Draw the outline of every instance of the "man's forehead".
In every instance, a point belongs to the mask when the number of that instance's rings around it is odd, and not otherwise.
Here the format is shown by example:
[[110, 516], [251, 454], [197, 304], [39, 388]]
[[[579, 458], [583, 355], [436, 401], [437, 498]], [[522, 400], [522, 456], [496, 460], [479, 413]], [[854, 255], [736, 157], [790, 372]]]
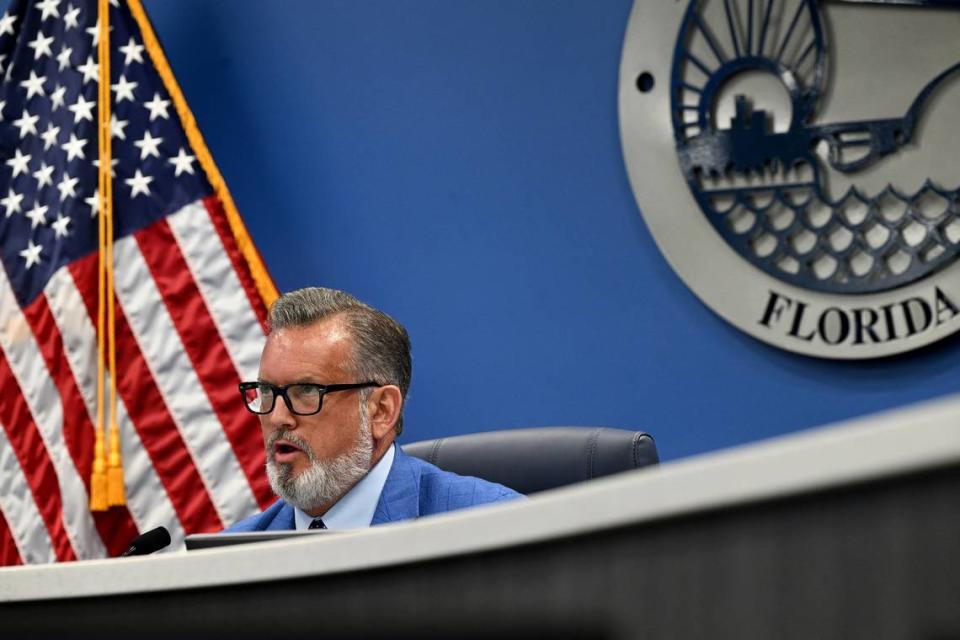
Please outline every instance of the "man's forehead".
[[293, 365], [297, 363], [334, 372], [347, 371], [347, 360], [351, 357], [352, 335], [342, 317], [334, 316], [306, 326], [286, 327], [274, 330], [268, 336], [261, 361], [261, 369], [267, 364], [273, 364], [274, 357], [282, 357], [285, 365]]

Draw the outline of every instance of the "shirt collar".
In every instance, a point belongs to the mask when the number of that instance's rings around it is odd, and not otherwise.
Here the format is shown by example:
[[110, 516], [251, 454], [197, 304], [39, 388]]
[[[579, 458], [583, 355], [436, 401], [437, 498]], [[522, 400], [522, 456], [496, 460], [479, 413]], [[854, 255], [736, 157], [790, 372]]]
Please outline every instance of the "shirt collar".
[[[323, 521], [328, 529], [349, 529], [364, 528], [370, 525], [395, 456], [395, 445], [393, 443], [378, 463], [355, 485], [322, 516]], [[296, 530], [306, 530], [315, 518], [294, 506]]]

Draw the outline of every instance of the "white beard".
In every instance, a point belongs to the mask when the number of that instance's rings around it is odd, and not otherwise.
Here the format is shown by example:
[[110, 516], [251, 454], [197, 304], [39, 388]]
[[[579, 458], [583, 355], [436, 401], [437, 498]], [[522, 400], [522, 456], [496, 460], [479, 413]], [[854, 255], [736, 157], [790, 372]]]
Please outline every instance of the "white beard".
[[[320, 460], [310, 448], [307, 442], [285, 429], [279, 429], [272, 433], [267, 444], [267, 459], [266, 468], [269, 482], [274, 493], [288, 503], [306, 512], [336, 501], [369, 472], [373, 449], [370, 426], [365, 411], [361, 411], [357, 440], [350, 450], [331, 460]], [[300, 448], [309, 457], [310, 467], [293, 477], [293, 465], [289, 463], [276, 463], [273, 458], [273, 444], [279, 439], [283, 439]]]

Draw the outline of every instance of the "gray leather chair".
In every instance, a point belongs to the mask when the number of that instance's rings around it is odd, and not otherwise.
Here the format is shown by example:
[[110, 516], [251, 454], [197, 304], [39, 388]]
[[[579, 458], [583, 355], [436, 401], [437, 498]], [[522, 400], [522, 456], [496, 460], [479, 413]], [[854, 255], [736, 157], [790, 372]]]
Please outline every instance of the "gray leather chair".
[[451, 472], [478, 477], [505, 485], [524, 495], [659, 463], [654, 439], [645, 432], [595, 427], [544, 427], [506, 430], [463, 435], [418, 442], [404, 445], [403, 451]]

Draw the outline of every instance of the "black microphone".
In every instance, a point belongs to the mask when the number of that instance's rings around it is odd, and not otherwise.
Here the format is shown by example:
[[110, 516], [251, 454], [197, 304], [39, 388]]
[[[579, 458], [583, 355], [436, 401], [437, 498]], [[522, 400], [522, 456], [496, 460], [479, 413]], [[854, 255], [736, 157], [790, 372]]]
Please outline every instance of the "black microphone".
[[150, 554], [163, 548], [169, 545], [171, 541], [169, 532], [163, 525], [135, 537], [129, 547], [120, 557], [124, 557]]

